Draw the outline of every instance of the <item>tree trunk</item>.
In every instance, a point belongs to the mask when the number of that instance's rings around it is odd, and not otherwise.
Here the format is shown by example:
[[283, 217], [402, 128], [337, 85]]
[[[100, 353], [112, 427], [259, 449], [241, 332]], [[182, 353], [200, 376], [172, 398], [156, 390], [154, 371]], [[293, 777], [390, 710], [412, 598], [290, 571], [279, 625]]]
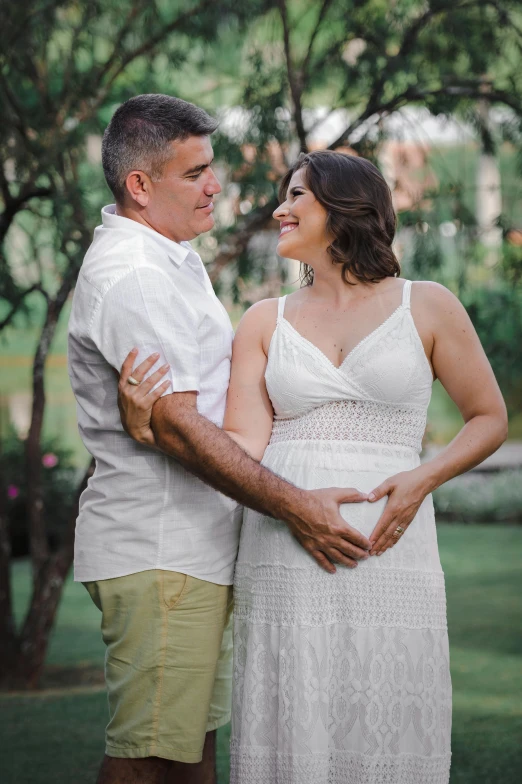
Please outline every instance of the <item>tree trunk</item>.
[[73, 285], [74, 279], [69, 275], [63, 282], [54, 300], [49, 300], [46, 315], [33, 363], [33, 394], [31, 420], [26, 445], [27, 499], [27, 516], [29, 531], [30, 552], [33, 572], [33, 580], [36, 585], [41, 568], [49, 559], [49, 549], [43, 516], [43, 501], [41, 440], [46, 400], [44, 378], [45, 364], [61, 312]]
[[[0, 685], [9, 688], [33, 689], [37, 687], [42, 672], [50, 636], [65, 581], [73, 559], [74, 532], [79, 498], [93, 469], [91, 464], [78, 490], [62, 545], [56, 554], [50, 552], [44, 518], [41, 441], [46, 399], [44, 381], [45, 364], [61, 313], [75, 280], [74, 269], [70, 269], [54, 299], [48, 301], [47, 311], [33, 362], [33, 400], [30, 426], [26, 444], [27, 500], [27, 517], [29, 528], [30, 551], [33, 575], [33, 589], [30, 604], [20, 634], [16, 634], [12, 614], [8, 571], [0, 576], [0, 630], [5, 629], [7, 644], [0, 660], [3, 665], [0, 671]], [[8, 537], [0, 542], [7, 554], [1, 558], [8, 559], [8, 548], [9, 542]]]
[[34, 582], [30, 605], [22, 628], [18, 637], [14, 637], [14, 657], [5, 657], [1, 671], [0, 686], [4, 688], [29, 690], [37, 688], [42, 674], [50, 636], [66, 579], [73, 560], [75, 523], [77, 518], [79, 498], [94, 470], [94, 460], [92, 460], [78, 488], [72, 508], [68, 525], [59, 551], [49, 556], [39, 569]]
[[12, 670], [16, 660], [17, 645], [12, 603], [10, 576], [10, 557], [11, 553], [7, 509], [7, 489], [1, 470], [0, 472], [0, 674]]

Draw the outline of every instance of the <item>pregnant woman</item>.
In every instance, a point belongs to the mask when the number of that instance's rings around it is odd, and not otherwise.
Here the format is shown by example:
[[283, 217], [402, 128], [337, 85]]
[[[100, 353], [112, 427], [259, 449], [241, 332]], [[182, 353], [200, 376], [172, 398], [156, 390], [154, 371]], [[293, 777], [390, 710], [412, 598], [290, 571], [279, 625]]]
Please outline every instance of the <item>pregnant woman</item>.
[[[343, 506], [340, 513], [373, 542], [369, 557], [350, 568], [326, 563], [330, 575], [298, 544], [285, 524], [246, 509], [235, 576], [234, 688], [231, 758], [231, 784], [448, 784], [450, 764], [451, 692], [444, 581], [438, 551], [431, 491], [449, 479], [473, 467], [498, 448], [506, 436], [506, 410], [491, 369], [464, 308], [450, 292], [436, 283], [399, 280], [399, 266], [391, 248], [396, 226], [390, 191], [378, 170], [366, 160], [330, 151], [302, 155], [281, 184], [282, 205], [273, 213], [282, 226], [277, 253], [303, 262], [306, 286], [284, 298], [260, 302], [246, 313], [236, 335], [224, 428], [243, 448], [285, 479], [302, 488], [355, 487], [368, 495], [368, 502]], [[461, 411], [465, 425], [450, 445], [434, 459], [421, 465], [419, 458], [433, 379], [438, 377]], [[151, 383], [138, 392], [129, 388], [126, 406], [151, 407], [160, 392], [150, 393]], [[126, 425], [133, 434], [130, 414]]]

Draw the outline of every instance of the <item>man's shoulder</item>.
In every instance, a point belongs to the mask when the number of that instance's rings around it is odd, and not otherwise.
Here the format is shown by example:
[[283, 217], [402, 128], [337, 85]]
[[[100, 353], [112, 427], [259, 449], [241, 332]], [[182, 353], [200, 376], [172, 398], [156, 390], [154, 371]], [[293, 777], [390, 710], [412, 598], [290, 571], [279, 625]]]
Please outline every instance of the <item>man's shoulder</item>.
[[167, 284], [169, 279], [174, 281], [175, 269], [170, 261], [166, 252], [158, 245], [151, 245], [139, 234], [134, 235], [127, 232], [117, 232], [111, 231], [109, 236], [99, 232], [95, 237], [84, 259], [80, 272], [80, 279], [91, 285], [103, 296], [117, 284], [124, 284], [126, 279], [132, 276], [161, 276]]

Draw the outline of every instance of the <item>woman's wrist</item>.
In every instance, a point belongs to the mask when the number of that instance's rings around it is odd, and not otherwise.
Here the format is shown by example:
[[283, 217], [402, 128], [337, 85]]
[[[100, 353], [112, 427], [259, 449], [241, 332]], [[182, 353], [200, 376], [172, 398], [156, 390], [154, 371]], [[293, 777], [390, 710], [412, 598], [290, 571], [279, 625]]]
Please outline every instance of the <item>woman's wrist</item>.
[[444, 481], [440, 476], [440, 470], [434, 461], [429, 461], [414, 469], [418, 475], [420, 484], [425, 496], [429, 494], [439, 487]]

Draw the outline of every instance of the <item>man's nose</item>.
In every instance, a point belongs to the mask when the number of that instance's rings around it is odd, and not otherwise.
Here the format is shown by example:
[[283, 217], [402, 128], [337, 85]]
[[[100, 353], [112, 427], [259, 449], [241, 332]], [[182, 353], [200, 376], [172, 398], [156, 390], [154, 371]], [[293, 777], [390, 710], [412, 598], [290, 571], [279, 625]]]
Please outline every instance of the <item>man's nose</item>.
[[210, 169], [209, 174], [209, 178], [205, 186], [205, 192], [208, 196], [220, 193], [222, 189], [218, 179], [212, 169]]

